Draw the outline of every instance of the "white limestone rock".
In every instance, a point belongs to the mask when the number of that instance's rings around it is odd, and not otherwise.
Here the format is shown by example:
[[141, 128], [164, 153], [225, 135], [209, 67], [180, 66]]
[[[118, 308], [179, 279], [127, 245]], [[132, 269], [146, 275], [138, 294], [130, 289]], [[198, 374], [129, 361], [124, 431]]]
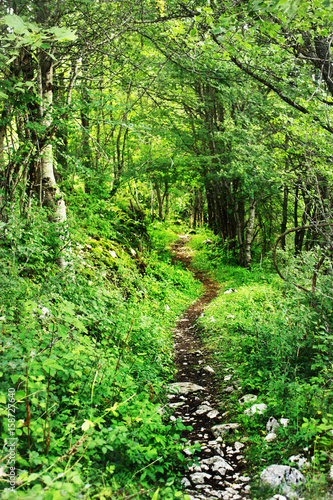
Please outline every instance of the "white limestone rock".
[[240, 427], [238, 423], [230, 423], [226, 424], [222, 424], [214, 426], [212, 428], [213, 435], [217, 438], [226, 434], [234, 431]]
[[277, 436], [275, 432], [271, 432], [267, 434], [264, 439], [265, 442], [274, 442], [277, 438]]
[[283, 493], [288, 496], [292, 495], [294, 491], [292, 487], [297, 487], [306, 481], [303, 474], [296, 469], [292, 467], [283, 465], [271, 465], [262, 472], [260, 477], [262, 482], [266, 483], [272, 488], [276, 488], [280, 487]]
[[247, 394], [238, 400], [238, 401], [240, 405], [243, 405], [247, 403], [255, 402], [257, 400], [257, 396], [253, 394]]
[[189, 480], [185, 477], [181, 480], [182, 487], [183, 486], [185, 488], [191, 487], [191, 484]]
[[214, 374], [215, 372], [215, 370], [211, 367], [208, 365], [204, 367], [203, 370], [209, 373]]
[[172, 392], [176, 394], [182, 394], [186, 395], [193, 392], [203, 391], [207, 390], [203, 387], [199, 385], [189, 382], [177, 382], [168, 385], [168, 389]]
[[216, 456], [218, 455], [203, 460], [199, 463], [212, 466], [212, 471], [216, 471], [222, 475], [226, 474], [221, 474], [220, 470], [222, 469], [226, 471], [227, 470], [233, 471], [233, 467], [225, 460], [220, 456]]
[[212, 476], [209, 474], [202, 472], [197, 472], [195, 473], [190, 475], [191, 480], [193, 483], [194, 484], [204, 484], [206, 479], [210, 479]]
[[274, 417], [270, 417], [267, 422], [266, 427], [267, 432], [275, 432], [275, 431], [279, 426], [280, 428], [280, 424]]
[[309, 464], [307, 460], [304, 456], [298, 455], [294, 455], [290, 457], [289, 457], [288, 461], [292, 463], [296, 464], [299, 470], [306, 468]]
[[207, 413], [207, 417], [211, 419], [216, 418], [219, 414], [220, 413], [216, 410], [213, 410]]
[[244, 411], [244, 414], [249, 416], [253, 415], [257, 413], [259, 414], [263, 414], [267, 409], [267, 405], [263, 403], [259, 403], [252, 406], [248, 409]]
[[212, 410], [212, 407], [207, 405], [208, 404], [201, 404], [197, 409], [195, 413], [198, 415], [200, 415], [208, 412]]
[[237, 441], [234, 443], [234, 447], [237, 453], [243, 448], [246, 446], [244, 444]]

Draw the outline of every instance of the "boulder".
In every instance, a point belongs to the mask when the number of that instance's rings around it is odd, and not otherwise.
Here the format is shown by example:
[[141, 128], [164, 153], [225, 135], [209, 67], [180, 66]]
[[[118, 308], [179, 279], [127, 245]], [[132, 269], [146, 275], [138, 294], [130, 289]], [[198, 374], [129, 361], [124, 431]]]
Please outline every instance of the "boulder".
[[283, 465], [271, 465], [265, 469], [261, 474], [260, 478], [262, 482], [267, 484], [273, 489], [280, 487], [283, 494], [290, 496], [294, 493], [294, 489], [298, 487], [305, 482], [305, 479], [302, 473], [301, 473], [296, 469], [292, 467]]

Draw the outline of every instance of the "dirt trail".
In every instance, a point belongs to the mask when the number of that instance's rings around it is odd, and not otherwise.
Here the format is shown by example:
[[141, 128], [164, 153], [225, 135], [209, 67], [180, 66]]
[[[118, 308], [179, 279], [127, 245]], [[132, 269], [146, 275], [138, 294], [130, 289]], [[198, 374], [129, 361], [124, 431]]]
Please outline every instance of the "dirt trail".
[[[175, 420], [180, 417], [186, 425], [190, 425], [194, 429], [184, 433], [189, 446], [199, 442], [202, 450], [194, 454], [198, 459], [198, 465], [192, 465], [181, 482], [192, 500], [237, 500], [249, 497], [249, 483], [250, 478], [245, 476], [245, 469], [246, 463], [241, 451], [244, 445], [236, 440], [232, 446], [227, 446], [222, 437], [233, 430], [223, 426], [224, 420], [220, 402], [216, 396], [218, 389], [213, 369], [209, 365], [209, 355], [202, 344], [195, 325], [195, 320], [203, 313], [204, 309], [218, 294], [218, 284], [201, 272], [191, 269], [191, 257], [185, 246], [190, 239], [186, 236], [181, 236], [173, 248], [175, 260], [179, 261], [193, 272], [196, 279], [200, 280], [204, 286], [204, 294], [183, 314], [174, 331], [174, 342], [175, 362], [178, 370], [175, 379], [175, 383], [171, 384], [169, 394], [170, 405], [174, 410], [171, 420]], [[191, 455], [190, 450], [185, 450], [186, 454]]]

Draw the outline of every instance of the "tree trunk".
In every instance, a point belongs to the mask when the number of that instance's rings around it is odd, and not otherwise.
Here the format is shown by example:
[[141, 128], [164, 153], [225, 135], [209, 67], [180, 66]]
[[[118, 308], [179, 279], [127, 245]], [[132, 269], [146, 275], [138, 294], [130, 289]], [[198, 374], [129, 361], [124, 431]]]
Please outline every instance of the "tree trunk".
[[[287, 227], [288, 207], [288, 193], [289, 193], [287, 185], [285, 183], [284, 187], [283, 204], [282, 213], [281, 234], [285, 232]], [[281, 246], [282, 250], [285, 250], [285, 246], [286, 242], [285, 237], [284, 235], [281, 239]]]
[[[59, 234], [59, 252], [56, 261], [61, 270], [64, 270], [69, 263], [67, 259], [70, 257], [71, 250], [68, 230], [65, 224], [67, 219], [65, 201], [56, 182], [54, 172], [53, 149], [52, 144], [47, 144], [44, 148], [41, 158], [41, 177], [40, 179], [42, 199], [42, 206], [51, 208], [53, 213], [52, 218], [54, 221], [62, 224]], [[41, 51], [39, 59], [39, 72], [42, 89], [41, 112], [42, 117], [41, 124], [46, 128], [50, 126], [52, 122], [51, 114], [53, 99], [53, 59], [47, 54]]]
[[158, 181], [155, 181], [154, 184], [155, 189], [157, 198], [158, 206], [158, 215], [161, 221], [163, 218], [163, 202]]
[[154, 210], [154, 190], [153, 186], [152, 181], [150, 181], [151, 193], [151, 223], [153, 223], [155, 217]]
[[[297, 183], [295, 191], [294, 210], [294, 227], [298, 227], [298, 198], [299, 190], [299, 186]], [[294, 251], [295, 255], [297, 255], [299, 251], [299, 242], [298, 244], [299, 236], [298, 231], [295, 232]]]
[[254, 230], [255, 214], [256, 200], [254, 199], [250, 199], [249, 210], [249, 218], [245, 236], [244, 255], [244, 261], [245, 267], [250, 268], [251, 268], [251, 261], [252, 263], [251, 254], [251, 249], [253, 230]]

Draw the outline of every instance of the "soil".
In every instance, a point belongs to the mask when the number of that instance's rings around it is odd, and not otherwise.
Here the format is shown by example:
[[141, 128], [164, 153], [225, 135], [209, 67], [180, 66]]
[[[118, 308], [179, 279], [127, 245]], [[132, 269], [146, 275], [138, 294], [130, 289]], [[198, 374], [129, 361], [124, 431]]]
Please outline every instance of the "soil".
[[[204, 390], [174, 395], [169, 393], [170, 405], [174, 410], [171, 420], [175, 420], [180, 417], [185, 425], [191, 426], [192, 430], [183, 432], [188, 444], [200, 443], [201, 451], [195, 452], [196, 462], [186, 473], [183, 482], [187, 492], [193, 500], [207, 500], [219, 498], [226, 500], [235, 500], [248, 498], [249, 490], [248, 482], [249, 478], [245, 477], [246, 462], [240, 450], [244, 445], [236, 442], [234, 446], [227, 446], [221, 437], [217, 437], [213, 434], [212, 427], [216, 425], [224, 424], [223, 403], [219, 394], [219, 385], [213, 369], [209, 366], [210, 360], [210, 354], [205, 348], [201, 340], [196, 325], [196, 321], [204, 311], [206, 306], [218, 295], [219, 285], [204, 273], [191, 268], [191, 256], [184, 245], [191, 239], [187, 236], [179, 235], [179, 239], [173, 247], [174, 259], [180, 262], [186, 268], [192, 271], [196, 279], [200, 280], [204, 287], [204, 293], [198, 300], [189, 307], [179, 320], [174, 332], [174, 359], [177, 370], [174, 382], [190, 382], [201, 386]], [[220, 460], [225, 460], [231, 468], [226, 470], [214, 468], [214, 464], [205, 463], [205, 459], [221, 457]], [[203, 474], [204, 478], [203, 482], [198, 482], [197, 473]], [[198, 408], [204, 404], [209, 409], [203, 412]], [[190, 450], [184, 450], [187, 455], [191, 456]]]

